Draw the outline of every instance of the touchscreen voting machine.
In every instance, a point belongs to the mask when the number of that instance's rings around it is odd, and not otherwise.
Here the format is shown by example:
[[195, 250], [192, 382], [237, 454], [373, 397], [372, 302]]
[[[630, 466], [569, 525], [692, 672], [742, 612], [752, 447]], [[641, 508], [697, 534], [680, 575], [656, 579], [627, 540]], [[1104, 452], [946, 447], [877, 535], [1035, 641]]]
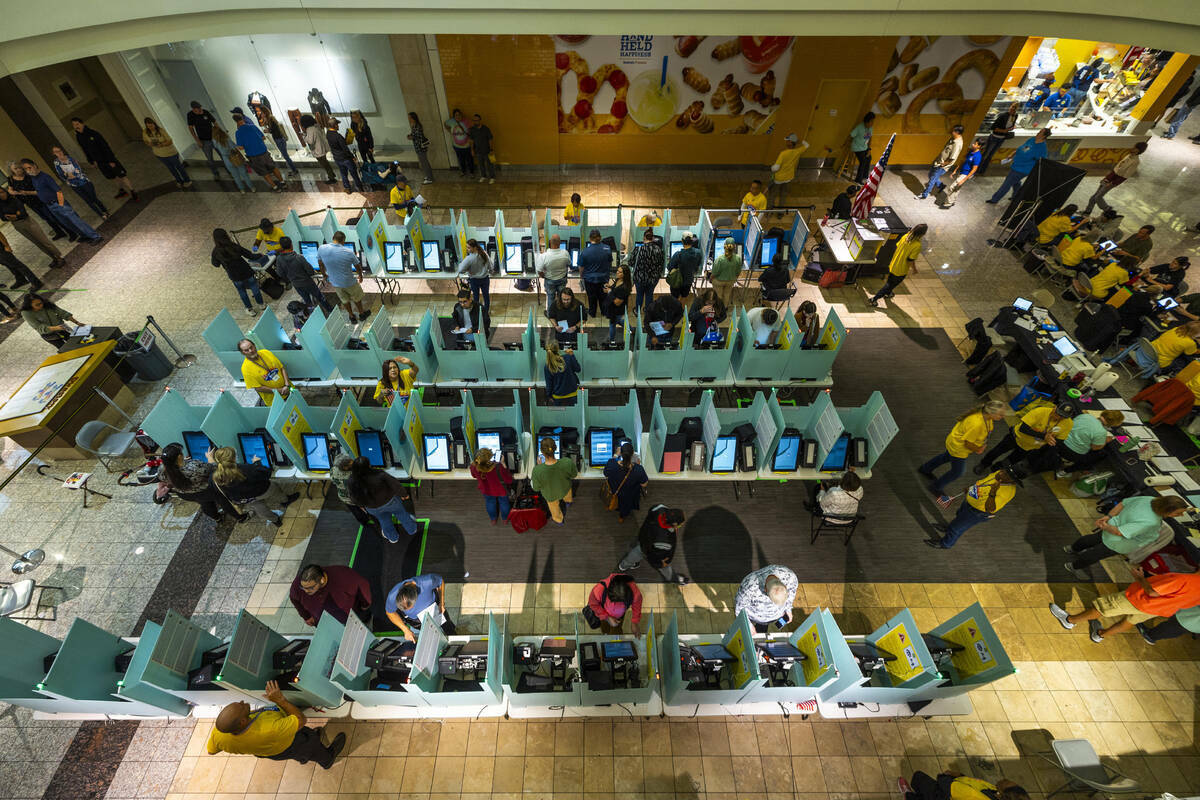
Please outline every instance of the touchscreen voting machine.
[[387, 466], [385, 457], [384, 444], [381, 431], [370, 429], [360, 429], [355, 431], [356, 444], [359, 456], [366, 458], [372, 467], [383, 468]]
[[331, 467], [331, 456], [329, 442], [327, 435], [322, 433], [302, 433], [302, 440], [306, 471], [313, 472], [320, 472], [329, 471]]
[[589, 466], [596, 468], [603, 468], [614, 455], [614, 431], [610, 429], [593, 429], [588, 432]]
[[449, 472], [451, 468], [451, 437], [447, 434], [423, 434], [423, 452], [425, 468], [428, 472]]
[[203, 432], [197, 431], [184, 431], [182, 434], [184, 440], [184, 444], [190, 458], [202, 461], [205, 461], [205, 454], [214, 447], [213, 443], [209, 439]]
[[256, 457], [264, 466], [272, 466], [274, 462], [273, 455], [273, 449], [268, 442], [266, 434], [258, 432], [250, 433], [241, 432], [237, 435], [244, 463], [252, 463]]

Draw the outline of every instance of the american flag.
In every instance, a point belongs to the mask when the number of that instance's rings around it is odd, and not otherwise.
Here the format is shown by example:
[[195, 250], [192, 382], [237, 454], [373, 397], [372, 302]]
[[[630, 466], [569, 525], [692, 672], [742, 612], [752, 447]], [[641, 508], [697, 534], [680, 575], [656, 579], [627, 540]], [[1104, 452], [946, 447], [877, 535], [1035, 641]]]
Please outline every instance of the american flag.
[[880, 158], [871, 171], [866, 181], [853, 201], [851, 216], [856, 219], [862, 219], [866, 218], [871, 208], [889, 158], [896, 134], [892, 134]]

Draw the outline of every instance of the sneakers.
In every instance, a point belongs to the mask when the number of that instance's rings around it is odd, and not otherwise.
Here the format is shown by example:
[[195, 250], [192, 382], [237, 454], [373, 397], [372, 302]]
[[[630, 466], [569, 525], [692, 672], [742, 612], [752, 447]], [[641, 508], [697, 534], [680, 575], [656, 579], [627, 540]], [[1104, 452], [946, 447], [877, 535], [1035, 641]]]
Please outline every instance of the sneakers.
[[687, 576], [680, 574], [676, 574], [673, 582], [680, 586], [685, 586], [689, 584], [690, 580]]
[[1076, 551], [1074, 550], [1072, 545], [1065, 545], [1062, 549], [1063, 552], [1067, 554], [1074, 555], [1076, 554]]
[[1050, 603], [1049, 606], [1050, 613], [1057, 619], [1064, 628], [1069, 630], [1075, 628], [1075, 623], [1070, 622], [1068, 619], [1068, 613], [1055, 603]]
[[1101, 634], [1101, 626], [1099, 620], [1089, 620], [1088, 624], [1089, 628], [1089, 636], [1090, 640], [1096, 643], [1101, 643], [1104, 638]]
[[246, 310], [247, 315], [252, 317], [257, 315], [257, 310], [251, 307], [247, 307]]
[[913, 792], [912, 788], [908, 781], [903, 777], [899, 777], [896, 781], [897, 788], [903, 797]]
[[942, 538], [934, 538], [932, 537], [923, 541], [928, 546], [935, 549], [949, 549]]
[[872, 307], [878, 307], [879, 302], [877, 298], [873, 297], [867, 299], [867, 303]]
[[1075, 567], [1073, 561], [1064, 562], [1064, 568], [1074, 576], [1077, 580], [1088, 580], [1089, 576], [1086, 571]]
[[278, 528], [282, 527], [283, 521], [283, 515], [278, 513], [277, 513], [271, 521], [270, 524]]
[[422, 184], [426, 185], [434, 183], [433, 179], [428, 178], [424, 178], [426, 179], [423, 179]]
[[495, 182], [495, 178], [490, 178], [488, 182], [490, 184], [494, 184]]
[[1156, 645], [1156, 641], [1151, 638], [1148, 633], [1148, 629], [1144, 623], [1137, 623], [1135, 627], [1146, 643], [1152, 646]]
[[485, 178], [483, 177], [479, 177], [477, 180], [478, 183], [483, 183], [485, 180]]
[[293, 492], [286, 497], [281, 504], [285, 508], [299, 499], [299, 492]]
[[1065, 479], [1071, 476], [1072, 472], [1063, 470], [1055, 470], [1055, 477], [1059, 479]]
[[358, 322], [358, 318], [352, 313], [348, 313], [347, 316], [349, 324], [355, 324]]
[[386, 541], [393, 544], [397, 543], [399, 540], [399, 534], [394, 530], [389, 534], [388, 532], [381, 530], [381, 534]]
[[998, 204], [999, 202], [1000, 201], [994, 199], [990, 199], [986, 201], [984, 201], [988, 204]]
[[913, 199], [916, 200], [922, 200], [927, 199], [928, 195], [923, 193], [922, 194], [914, 195]]

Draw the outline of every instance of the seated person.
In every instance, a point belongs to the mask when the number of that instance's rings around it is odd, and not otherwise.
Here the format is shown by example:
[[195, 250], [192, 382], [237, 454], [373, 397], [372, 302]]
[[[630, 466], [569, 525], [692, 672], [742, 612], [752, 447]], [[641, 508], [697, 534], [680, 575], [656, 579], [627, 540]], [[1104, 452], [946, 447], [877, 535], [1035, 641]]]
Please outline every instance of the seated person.
[[1114, 410], [1105, 410], [1098, 416], [1085, 412], [1079, 414], [1072, 419], [1071, 429], [1065, 439], [1057, 440], [1056, 451], [1062, 463], [1056, 473], [1057, 478], [1065, 478], [1075, 471], [1089, 468], [1105, 457], [1104, 447], [1114, 438], [1110, 431], [1124, 423], [1125, 419], [1122, 412]]
[[707, 342], [717, 344], [721, 341], [719, 326], [727, 317], [727, 309], [714, 290], [710, 288], [699, 293], [691, 306], [689, 313], [689, 327], [693, 334], [693, 347], [700, 348]]
[[904, 800], [946, 800], [950, 798], [957, 800], [973, 799], [978, 800], [1029, 800], [1027, 790], [1010, 780], [1000, 779], [994, 784], [982, 779], [964, 776], [957, 772], [949, 771], [939, 773], [935, 779], [922, 771], [917, 771], [913, 774], [911, 782], [901, 777], [896, 781]]
[[[1132, 289], [1128, 298], [1117, 308], [1121, 329], [1129, 332], [1119, 338], [1118, 342], [1126, 346], [1141, 335], [1147, 319], [1156, 314], [1157, 304], [1161, 290], [1157, 285], [1152, 285], [1142, 290]], [[1197, 307], [1200, 308], [1200, 295], [1197, 295]]]
[[1163, 519], [1183, 515], [1189, 508], [1189, 503], [1179, 496], [1134, 496], [1121, 501], [1095, 523], [1095, 527], [1099, 532], [1082, 536], [1066, 549], [1073, 558], [1063, 566], [1081, 580], [1090, 579], [1085, 570], [1105, 558], [1115, 555], [1126, 555], [1153, 545], [1158, 538]]
[[[674, 297], [670, 295], [662, 295], [651, 303], [645, 317], [645, 328], [652, 341], [661, 344], [667, 344], [673, 340], [676, 326], [680, 323], [684, 315], [682, 304]], [[664, 330], [660, 333], [656, 332], [654, 323], [658, 323]]]
[[262, 218], [255, 234], [255, 238], [251, 248], [252, 252], [259, 254], [261, 250], [266, 250], [265, 254], [260, 256], [258, 260], [260, 264], [268, 265], [280, 248], [280, 239], [285, 235], [282, 229], [274, 224], [270, 219]]
[[1072, 218], [1078, 211], [1078, 206], [1070, 203], [1053, 213], [1036, 226], [1036, 242], [1038, 246], [1053, 246], [1061, 239], [1064, 234], [1071, 233], [1089, 221], [1084, 217], [1077, 222], [1072, 222]]
[[1140, 280], [1147, 284], [1159, 287], [1166, 296], [1175, 297], [1190, 265], [1190, 259], [1186, 256], [1178, 256], [1168, 264], [1161, 264], [1151, 267], [1143, 267], [1138, 276]]
[[381, 378], [377, 383], [372, 397], [385, 408], [392, 406], [398, 400], [402, 403], [406, 403], [411, 393], [419, 367], [411, 359], [404, 357], [398, 357], [383, 361]]
[[555, 336], [559, 343], [572, 348], [576, 346], [578, 339], [578, 335], [583, 329], [583, 322], [588, 319], [588, 311], [586, 306], [575, 298], [572, 289], [564, 286], [559, 290], [557, 299], [548, 310], [548, 318], [555, 323]]
[[771, 265], [760, 274], [759, 280], [767, 300], [781, 300], [788, 299], [791, 295], [792, 275], [787, 266], [786, 261], [782, 253], [776, 252]]
[[803, 301], [798, 308], [795, 319], [802, 339], [801, 346], [809, 348], [815, 348], [820, 334], [820, 317], [815, 303], [811, 301]]
[[1075, 237], [1064, 247], [1060, 251], [1060, 261], [1063, 267], [1072, 268], [1078, 270], [1083, 268], [1084, 259], [1094, 259], [1097, 254], [1095, 243], [1099, 238], [1099, 234], [1093, 230], [1081, 236]]
[[1200, 335], [1200, 322], [1189, 322], [1183, 325], [1172, 328], [1156, 338], [1151, 342], [1158, 359], [1158, 365], [1160, 369], [1167, 369], [1178, 357], [1195, 354], [1198, 348], [1197, 339]]
[[1152, 225], [1144, 225], [1136, 232], [1125, 238], [1113, 252], [1113, 256], [1121, 258], [1126, 265], [1132, 268], [1141, 264], [1148, 256], [1152, 250], [1153, 246], [1151, 235], [1156, 227]]
[[1128, 270], [1119, 263], [1113, 261], [1106, 266], [1091, 279], [1091, 297], [1100, 300], [1107, 300], [1123, 284], [1129, 281], [1130, 277]]
[[[812, 483], [810, 502], [805, 504], [810, 513], [816, 514], [852, 517], [857, 514], [860, 503], [864, 495], [861, 479], [851, 470], [844, 473], [839, 482], [825, 481]], [[850, 525], [851, 520], [829, 520], [830, 524]]]
[[860, 188], [857, 184], [851, 184], [833, 200], [829, 213], [830, 219], [849, 219], [851, 215], [853, 199], [858, 192]]
[[1200, 321], [1200, 293], [1191, 293], [1177, 298], [1179, 304], [1176, 308], [1172, 309], [1172, 313], [1184, 319], [1195, 321]]
[[470, 291], [466, 289], [460, 289], [456, 296], [458, 301], [452, 310], [451, 317], [458, 342], [464, 343], [473, 341], [471, 334], [482, 332], [487, 339], [491, 336], [490, 315], [487, 308], [473, 302]]
[[415, 642], [421, 626], [421, 613], [428, 609], [435, 620], [441, 619], [440, 625], [445, 635], [455, 635], [456, 627], [446, 612], [445, 603], [445, 583], [439, 574], [427, 573], [400, 582], [393, 587], [386, 598], [385, 613], [409, 641]]
[[774, 343], [783, 325], [782, 318], [775, 309], [764, 307], [756, 307], [747, 312], [748, 321], [755, 336], [755, 346], [764, 347]]

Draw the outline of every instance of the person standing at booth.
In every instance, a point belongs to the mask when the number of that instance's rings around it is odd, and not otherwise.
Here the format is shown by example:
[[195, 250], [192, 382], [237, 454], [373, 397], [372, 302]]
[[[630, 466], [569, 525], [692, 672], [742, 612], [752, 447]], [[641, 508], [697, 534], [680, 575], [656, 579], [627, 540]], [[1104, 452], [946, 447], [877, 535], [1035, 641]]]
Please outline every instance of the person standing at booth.
[[410, 642], [416, 642], [422, 623], [421, 615], [428, 610], [447, 636], [456, 635], [456, 627], [446, 612], [445, 601], [445, 583], [442, 577], [434, 572], [421, 575], [406, 579], [395, 585], [388, 594], [385, 604], [385, 613]]
[[465, 274], [468, 280], [468, 284], [473, 300], [486, 310], [490, 309], [490, 277], [492, 270], [492, 262], [478, 241], [470, 238], [467, 242], [467, 253], [458, 266], [457, 275], [461, 276]]
[[577, 345], [578, 334], [583, 331], [583, 322], [589, 318], [589, 312], [575, 297], [573, 291], [568, 287], [563, 286], [559, 291], [556, 302], [550, 308], [548, 314], [549, 319], [555, 324], [554, 332], [555, 338], [562, 347], [573, 348]]
[[581, 195], [578, 193], [571, 194], [569, 203], [564, 207], [563, 216], [565, 225], [574, 226], [579, 226], [581, 223], [582, 213], [585, 207], [582, 202]]
[[469, 469], [471, 476], [477, 481], [477, 488], [484, 497], [486, 510], [493, 526], [500, 520], [508, 521], [511, 508], [507, 490], [513, 483], [513, 477], [510, 470], [502, 463], [494, 460], [494, 453], [486, 446], [477, 450]]
[[704, 256], [697, 246], [696, 236], [686, 232], [682, 238], [682, 249], [672, 255], [667, 266], [668, 277], [668, 284], [671, 284], [671, 272], [678, 272], [679, 276], [674, 285], [670, 286], [670, 293], [672, 297], [681, 300], [691, 294], [694, 281], [704, 264]]
[[[930, 488], [943, 504], [948, 504], [950, 498], [946, 495], [945, 487], [963, 475], [966, 461], [972, 453], [982, 454], [995, 421], [1004, 419], [1008, 406], [1000, 401], [988, 401], [961, 414], [946, 439], [944, 451], [921, 465], [918, 469], [919, 473], [932, 481]], [[949, 464], [949, 470], [940, 478], [935, 477], [934, 470]]]
[[586, 294], [588, 307], [588, 315], [594, 317], [598, 315], [604, 296], [604, 287], [610, 276], [612, 269], [612, 249], [602, 242], [601, 232], [594, 228], [588, 234], [589, 243], [578, 256], [583, 288]]
[[721, 302], [727, 307], [732, 306], [733, 296], [733, 291], [741, 275], [744, 265], [743, 259], [736, 253], [736, 243], [731, 236], [724, 240], [722, 254], [717, 257], [712, 268], [711, 279], [713, 288]]
[[573, 482], [578, 473], [574, 460], [559, 458], [555, 455], [556, 448], [554, 439], [546, 437], [540, 440], [538, 462], [533, 468], [530, 475], [531, 487], [534, 491], [540, 492], [547, 503], [551, 518], [557, 525], [562, 525], [564, 518], [563, 506], [570, 506], [573, 502]]
[[352, 461], [350, 477], [347, 482], [347, 491], [354, 504], [361, 506], [379, 523], [383, 537], [390, 543], [395, 544], [400, 538], [396, 522], [398, 520], [408, 536], [414, 536], [418, 525], [404, 502], [412, 499], [407, 486], [384, 470], [372, 466], [367, 458], [360, 456]]
[[734, 617], [745, 611], [756, 633], [767, 633], [772, 623], [779, 630], [791, 622], [798, 586], [798, 578], [791, 569], [781, 565], [769, 565], [747, 575], [741, 582], [735, 597]]
[[181, 444], [173, 442], [162, 448], [162, 474], [170, 488], [182, 499], [199, 504], [201, 512], [214, 521], [220, 522], [225, 514], [243, 522], [247, 517], [239, 513], [221, 491], [217, 489], [210, 479], [216, 466], [206, 461], [187, 457]]
[[[383, 361], [381, 378], [377, 383], [373, 395], [374, 399], [384, 407], [389, 409], [398, 399], [402, 404], [406, 404], [413, 388], [419, 368], [415, 362], [406, 357], [399, 356], [393, 359]], [[401, 364], [406, 365], [402, 370]]]
[[276, 390], [285, 400], [290, 392], [290, 380], [285, 367], [271, 351], [264, 349], [258, 349], [250, 339], [243, 339], [238, 342], [238, 348], [244, 357], [241, 371], [246, 388], [256, 390], [266, 406], [272, 405]]
[[627, 614], [631, 621], [631, 635], [640, 635], [640, 627], [643, 597], [632, 577], [626, 574], [617, 572], [595, 585], [590, 592], [584, 615], [592, 629], [600, 629], [604, 635], [621, 634]]
[[265, 698], [275, 706], [252, 711], [248, 702], [240, 701], [228, 704], [220, 711], [206, 745], [207, 754], [214, 755], [223, 752], [233, 754], [245, 754], [273, 760], [294, 760], [304, 764], [312, 760], [328, 771], [344, 747], [346, 739], [345, 733], [338, 733], [329, 745], [324, 745], [319, 729], [306, 727], [307, 717], [294, 705], [288, 701], [275, 680], [266, 682]]
[[[326, 279], [333, 288], [338, 299], [345, 310], [351, 324], [366, 320], [369, 314], [364, 305], [365, 295], [362, 285], [363, 275], [357, 255], [352, 249], [345, 247], [345, 234], [339, 230], [333, 234], [332, 243], [322, 244], [317, 251], [318, 264], [322, 277]], [[356, 307], [358, 316], [354, 312]]]
[[766, 209], [768, 200], [760, 180], [755, 179], [751, 183], [748, 191], [741, 200], [740, 207], [742, 213], [739, 220], [742, 227], [746, 226], [751, 212], [761, 212]]
[[473, 335], [482, 332], [487, 340], [490, 336], [490, 314], [486, 308], [474, 302], [469, 289], [460, 289], [457, 295], [457, 302], [451, 312], [452, 325], [456, 336], [456, 341], [460, 344], [473, 343]]
[[352, 455], [341, 455], [334, 461], [329, 472], [330, 480], [334, 487], [339, 500], [344, 504], [357, 523], [362, 526], [378, 526], [378, 521], [363, 508], [350, 499], [348, 488], [348, 483], [351, 476], [354, 458]]
[[655, 344], [662, 345], [667, 345], [676, 340], [676, 327], [684, 316], [684, 309], [679, 300], [669, 295], [663, 295], [656, 300], [647, 308], [644, 320], [645, 330]]
[[372, 598], [369, 582], [351, 567], [335, 565], [325, 567], [315, 564], [307, 564], [301, 569], [292, 583], [289, 592], [289, 599], [305, 624], [311, 627], [316, 626], [322, 615], [328, 613], [339, 622], [345, 624], [351, 612], [369, 626], [371, 617], [370, 612]]
[[634, 306], [634, 314], [645, 314], [649, 312], [655, 288], [663, 276], [665, 261], [664, 250], [653, 230], [648, 228], [643, 235], [643, 241], [640, 246], [635, 247], [629, 258], [629, 264], [632, 274], [632, 279], [636, 292]]
[[[233, 504], [247, 508], [277, 528], [282, 526], [283, 511], [273, 512], [263, 498], [272, 490], [272, 471], [255, 456], [250, 464], [237, 462], [236, 451], [231, 447], [220, 447], [206, 452], [206, 460], [216, 465], [212, 477], [214, 484]], [[300, 497], [298, 491], [287, 494], [280, 504], [283, 510]]]
[[648, 476], [641, 464], [636, 461], [632, 443], [627, 441], [621, 444], [618, 455], [607, 462], [603, 471], [609, 495], [616, 498], [616, 510], [618, 514], [618, 522], [623, 523], [631, 512], [640, 508], [640, 500], [648, 483]]
[[571, 261], [569, 253], [560, 247], [562, 238], [557, 234], [552, 234], [548, 240], [546, 250], [535, 257], [535, 266], [537, 273], [542, 280], [546, 294], [546, 314], [549, 315], [551, 307], [557, 300], [561, 289], [566, 285]]
[[680, 509], [670, 508], [664, 504], [656, 504], [649, 511], [630, 550], [621, 560], [617, 568], [619, 572], [627, 573], [639, 567], [643, 558], [668, 582], [683, 586], [690, 582], [687, 576], [675, 571], [671, 565], [677, 547], [679, 534], [686, 520], [684, 512]]
[[1086, 569], [1105, 558], [1115, 555], [1126, 555], [1152, 545], [1157, 540], [1164, 519], [1177, 517], [1188, 511], [1190, 505], [1180, 496], [1133, 496], [1125, 499], [1096, 521], [1095, 527], [1098, 531], [1081, 537], [1071, 544], [1063, 547], [1064, 552], [1074, 557], [1063, 565], [1080, 580], [1088, 580]]
[[581, 367], [571, 348], [567, 348], [561, 353], [558, 340], [551, 340], [546, 343], [546, 363], [544, 367], [545, 389], [547, 398], [552, 406], [576, 406], [579, 386], [579, 375]]
[[866, 301], [873, 307], [877, 307], [880, 299], [889, 299], [893, 297], [894, 291], [906, 278], [911, 273], [917, 273], [916, 260], [922, 251], [922, 240], [927, 231], [927, 224], [919, 223], [901, 237], [897, 242], [888, 269], [888, 275], [882, 287]]
[[625, 316], [628, 306], [628, 302], [633, 286], [629, 268], [624, 265], [619, 265], [613, 277], [606, 286], [606, 293], [602, 306], [602, 310], [609, 323], [609, 343], [615, 343], [616, 331], [620, 327], [624, 332]]
[[274, 266], [275, 271], [292, 285], [302, 301], [309, 307], [320, 307], [327, 317], [335, 307], [326, 300], [314, 279], [315, 274], [310, 263], [303, 257], [294, 251], [291, 238], [283, 235], [279, 240], [279, 249]]

